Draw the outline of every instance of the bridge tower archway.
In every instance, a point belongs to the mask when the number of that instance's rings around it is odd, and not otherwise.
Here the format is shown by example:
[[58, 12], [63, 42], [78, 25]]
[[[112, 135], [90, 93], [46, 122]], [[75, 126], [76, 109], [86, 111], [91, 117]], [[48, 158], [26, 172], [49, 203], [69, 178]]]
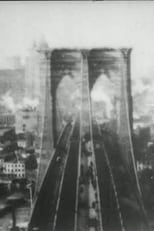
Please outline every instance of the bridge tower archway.
[[[89, 75], [89, 83], [91, 91], [91, 96], [92, 104], [95, 108], [96, 104], [94, 102], [98, 93], [102, 99], [103, 102], [103, 95], [106, 100], [106, 105], [108, 102], [108, 108], [110, 108], [110, 116], [111, 118], [107, 121], [110, 121], [109, 125], [112, 131], [115, 131], [119, 138], [119, 141], [122, 149], [125, 150], [123, 155], [123, 159], [126, 164], [132, 165], [132, 158], [130, 155], [130, 146], [132, 130], [132, 102], [131, 89], [130, 66], [130, 57], [131, 49], [119, 49], [106, 48], [102, 49], [91, 49], [88, 55]], [[99, 92], [96, 90], [98, 85]]]
[[54, 146], [56, 145], [58, 137], [62, 127], [63, 122], [66, 120], [70, 119], [70, 118], [74, 112], [75, 109], [77, 109], [79, 102], [79, 97], [81, 78], [81, 73], [80, 52], [77, 50], [62, 49], [58, 50], [55, 49], [52, 53], [51, 58], [51, 86], [52, 108], [52, 114], [53, 134]]
[[[46, 62], [49, 70], [47, 71], [49, 78], [50, 84], [47, 83], [47, 87], [49, 88], [51, 100], [51, 109], [52, 137], [53, 148], [54, 146], [55, 148], [59, 134], [62, 127], [62, 123], [64, 115], [67, 109], [64, 104], [65, 100], [68, 104], [68, 107], [72, 107], [76, 112], [80, 110], [80, 106], [82, 75], [82, 53], [84, 52], [87, 57], [89, 81], [89, 85], [91, 93], [92, 104], [95, 108], [94, 97], [94, 88], [96, 91], [96, 86], [99, 85], [102, 87], [102, 92], [107, 87], [110, 92], [103, 92], [106, 96], [112, 110], [112, 114], [116, 113], [116, 117], [115, 130], [119, 137], [120, 143], [124, 152], [123, 157], [124, 161], [132, 166], [132, 158], [130, 154], [130, 144], [132, 128], [132, 102], [131, 89], [130, 66], [130, 57], [131, 49], [122, 49], [103, 48], [99, 49], [86, 50], [68, 49], [54, 49], [53, 51], [47, 50], [47, 60]], [[69, 85], [70, 89], [68, 93], [67, 85]], [[42, 71], [45, 73], [43, 68]]]
[[[101, 85], [103, 93], [102, 96], [102, 102], [107, 104], [108, 108], [106, 111], [110, 123], [112, 120], [112, 115], [115, 116], [116, 124], [115, 132], [117, 133], [122, 152], [123, 160], [130, 173], [132, 170], [133, 181], [140, 191], [138, 183], [138, 179], [134, 177], [135, 169], [131, 137], [132, 119], [131, 85], [130, 74], [130, 49], [94, 49], [86, 52], [86, 59], [85, 66], [88, 71], [89, 85], [91, 93], [91, 102], [95, 108], [94, 96], [98, 85]], [[72, 116], [78, 111], [80, 110], [80, 102], [81, 86], [83, 81], [82, 76], [81, 64], [83, 64], [82, 50], [75, 50], [61, 49], [59, 50], [53, 50], [50, 57], [50, 82], [51, 84], [50, 91], [52, 106], [51, 120], [53, 133], [54, 146], [56, 145], [58, 136], [62, 126], [62, 121], [66, 114], [68, 119], [69, 117], [68, 112], [65, 110], [69, 107], [75, 109], [70, 111]], [[69, 93], [64, 89], [69, 85], [71, 89]], [[68, 106], [64, 105], [65, 99], [62, 97], [65, 96], [68, 102]], [[72, 107], [75, 103], [76, 108]], [[113, 111], [116, 111], [116, 117]]]

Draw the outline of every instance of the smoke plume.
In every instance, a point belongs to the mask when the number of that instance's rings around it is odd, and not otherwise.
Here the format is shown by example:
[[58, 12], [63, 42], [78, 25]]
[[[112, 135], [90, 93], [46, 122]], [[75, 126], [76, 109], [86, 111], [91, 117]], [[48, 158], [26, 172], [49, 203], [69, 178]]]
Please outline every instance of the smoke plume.
[[2, 96], [1, 95], [1, 99], [0, 104], [9, 110], [13, 113], [18, 112], [16, 111], [20, 110], [24, 108], [27, 108], [36, 109], [39, 103], [39, 100], [37, 99], [31, 99], [27, 97], [23, 98], [21, 102], [22, 103], [17, 103], [15, 102], [13, 97], [11, 96], [10, 92], [8, 92]]

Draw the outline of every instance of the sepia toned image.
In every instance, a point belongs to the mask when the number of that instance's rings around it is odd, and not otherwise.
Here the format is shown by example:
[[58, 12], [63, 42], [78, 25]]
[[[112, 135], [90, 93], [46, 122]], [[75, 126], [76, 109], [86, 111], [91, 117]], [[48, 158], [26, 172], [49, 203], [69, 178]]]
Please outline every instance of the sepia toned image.
[[37, 1], [13, 2], [1, 1], [0, 6], [0, 147], [0, 231], [154, 231], [154, 80], [154, 4], [150, 2], [89, 2], [49, 2]]

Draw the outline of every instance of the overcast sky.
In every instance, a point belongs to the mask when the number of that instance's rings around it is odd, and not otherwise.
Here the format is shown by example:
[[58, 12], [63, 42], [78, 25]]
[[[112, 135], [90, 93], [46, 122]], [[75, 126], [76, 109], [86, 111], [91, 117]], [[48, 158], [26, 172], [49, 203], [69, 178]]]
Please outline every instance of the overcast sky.
[[135, 79], [146, 77], [147, 78], [154, 78], [154, 2], [116, 2], [55, 2], [44, 1], [39, 2], [0, 2], [0, 56], [1, 60], [5, 56], [18, 55], [25, 56], [32, 43], [33, 40], [38, 40], [41, 36], [45, 37], [51, 48], [58, 47], [84, 47], [88, 48], [109, 46], [114, 47], [133, 47], [132, 58], [132, 78]]

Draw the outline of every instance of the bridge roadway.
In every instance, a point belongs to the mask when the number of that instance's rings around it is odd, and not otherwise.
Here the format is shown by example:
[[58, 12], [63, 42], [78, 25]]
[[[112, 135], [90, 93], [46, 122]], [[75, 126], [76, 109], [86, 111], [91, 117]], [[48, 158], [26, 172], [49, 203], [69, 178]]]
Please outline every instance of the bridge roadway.
[[34, 206], [30, 220], [28, 231], [38, 230], [40, 231], [62, 230], [73, 230], [74, 222], [75, 201], [76, 193], [77, 164], [78, 153], [79, 141], [79, 126], [77, 122], [74, 126], [70, 123], [66, 126], [63, 133], [60, 138], [58, 143], [53, 157], [50, 163], [44, 180], [39, 194]]
[[[123, 188], [120, 194], [116, 186], [120, 178], [115, 180], [113, 176], [115, 172], [112, 172], [114, 161], [111, 161], [111, 156], [115, 155], [115, 159], [118, 160], [117, 150], [115, 154], [116, 144], [106, 149], [104, 145], [106, 142], [99, 130], [97, 124], [93, 122], [92, 127], [93, 133], [94, 151], [97, 170], [97, 174], [99, 189], [100, 190], [95, 192], [100, 195], [100, 200], [95, 203], [100, 202], [100, 204], [102, 223], [102, 227], [98, 229], [98, 224], [95, 224], [97, 228], [93, 227], [89, 227], [89, 218], [81, 217], [80, 218], [82, 209], [84, 208], [80, 201], [78, 203], [78, 211], [76, 211], [77, 189], [77, 182], [79, 166], [81, 167], [81, 163], [79, 163], [80, 131], [80, 126], [79, 122], [76, 122], [73, 127], [70, 122], [65, 128], [63, 133], [60, 138], [54, 155], [49, 165], [44, 182], [43, 183], [30, 220], [28, 231], [80, 231], [94, 231], [136, 231], [140, 230], [140, 221], [136, 220], [140, 217], [138, 213], [128, 205], [123, 206], [119, 201], [119, 195], [124, 197]], [[77, 213], [78, 221], [77, 228], [75, 228], [75, 219], [76, 215], [75, 210]], [[87, 214], [90, 212], [89, 208], [87, 206]], [[108, 157], [107, 151], [111, 152]], [[98, 208], [96, 208], [96, 214], [98, 212]], [[130, 214], [126, 213], [129, 209]], [[84, 227], [82, 230], [82, 222]], [[88, 225], [84, 225], [86, 221]], [[117, 161], [116, 164], [121, 164]], [[97, 220], [99, 216], [97, 215]]]
[[108, 131], [102, 131], [96, 122], [93, 121], [93, 136], [95, 147], [95, 151], [97, 171], [99, 184], [100, 196], [100, 200], [102, 211], [102, 215], [103, 227], [104, 231], [147, 231], [148, 229], [145, 218], [143, 214], [135, 191], [135, 187], [132, 183], [132, 181], [129, 174], [125, 168], [121, 157], [119, 144], [117, 135]]
[[103, 138], [96, 123], [94, 124], [93, 122], [93, 138], [95, 146], [95, 150], [96, 162], [99, 185], [100, 195], [100, 200], [102, 211], [102, 216], [103, 226], [104, 230], [118, 231], [122, 230], [124, 231], [121, 226], [119, 215], [119, 213], [117, 210], [117, 206], [111, 180], [111, 176], [109, 170], [104, 153], [105, 152], [104, 147], [102, 147], [103, 142], [102, 141]]
[[37, 199], [34, 205], [34, 207], [30, 221], [28, 229], [29, 231], [36, 230], [43, 231], [52, 230], [53, 222], [54, 221], [57, 208], [57, 204], [59, 196], [61, 183], [63, 176], [64, 171], [66, 164], [69, 150], [71, 150], [71, 147], [69, 145], [69, 141], [72, 131], [73, 128], [71, 123], [69, 123], [65, 128], [60, 138], [54, 153], [53, 157], [50, 162], [49, 165], [46, 175], [42, 184], [42, 186]]
[[76, 198], [76, 183], [78, 167], [78, 163], [79, 145], [79, 124], [77, 123], [72, 134], [70, 141], [71, 144], [66, 167], [64, 175], [63, 185], [60, 199], [59, 208], [56, 214], [57, 218], [57, 221], [55, 226], [55, 230], [58, 231], [71, 231], [74, 229], [75, 215], [74, 217]]

